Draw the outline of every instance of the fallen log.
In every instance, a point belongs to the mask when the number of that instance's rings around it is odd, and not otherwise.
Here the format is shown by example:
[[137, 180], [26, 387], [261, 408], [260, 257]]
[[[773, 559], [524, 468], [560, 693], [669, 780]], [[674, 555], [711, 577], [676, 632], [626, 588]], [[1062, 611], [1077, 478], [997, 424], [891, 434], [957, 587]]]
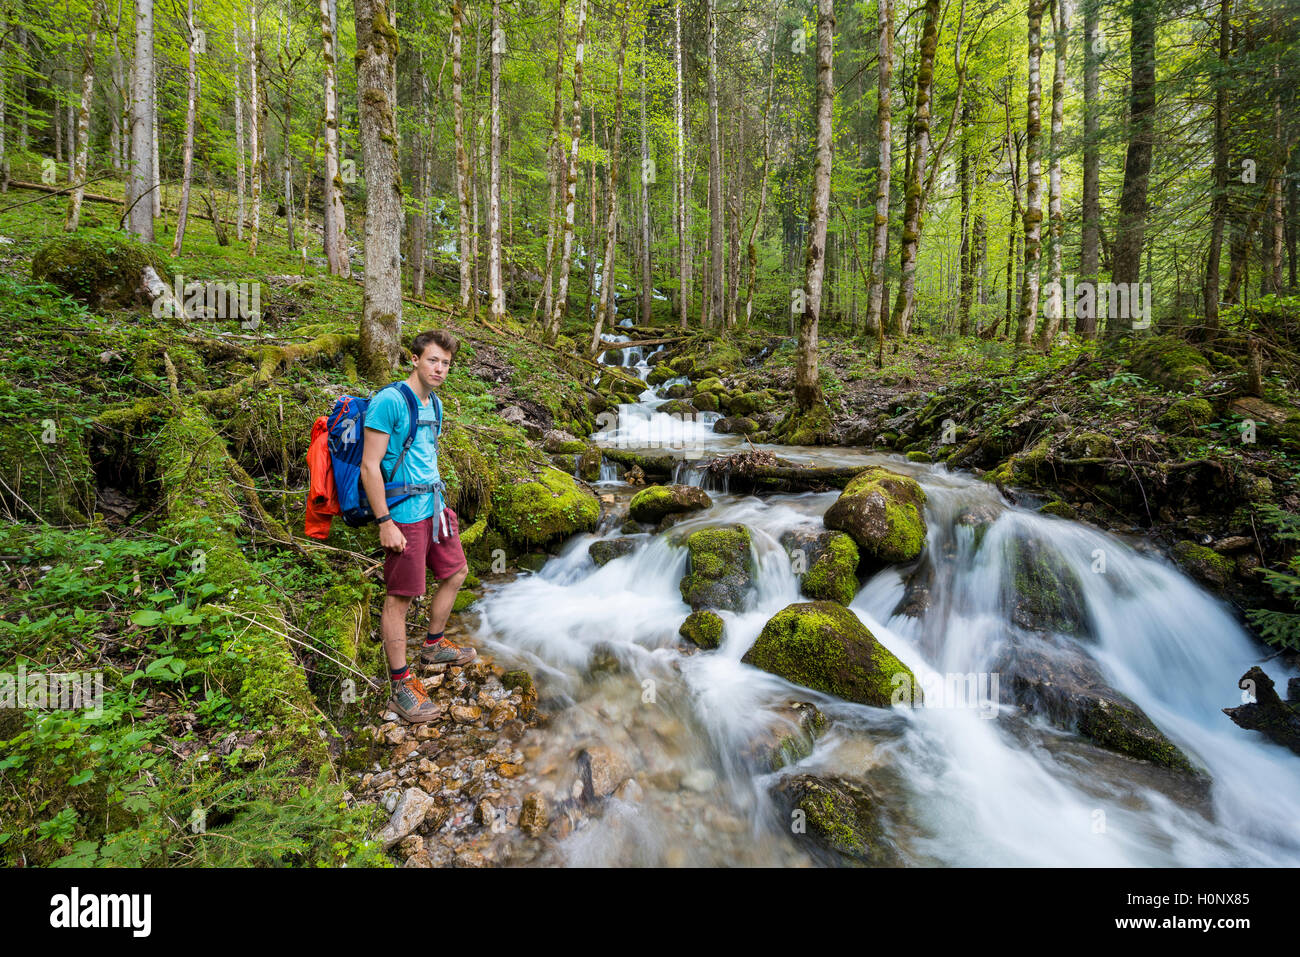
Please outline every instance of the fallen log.
[[602, 346], [595, 351], [594, 355], [600, 355], [607, 351], [614, 351], [632, 347], [660, 345], [684, 341], [687, 337], [677, 337], [641, 340], [632, 340], [625, 342], [613, 342], [602, 339]]

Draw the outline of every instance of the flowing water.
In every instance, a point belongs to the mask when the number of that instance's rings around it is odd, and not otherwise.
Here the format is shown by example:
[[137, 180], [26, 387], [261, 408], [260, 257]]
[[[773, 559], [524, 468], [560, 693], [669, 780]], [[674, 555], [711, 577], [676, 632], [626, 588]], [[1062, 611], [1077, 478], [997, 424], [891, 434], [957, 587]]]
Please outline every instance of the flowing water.
[[[1242, 700], [1235, 680], [1262, 656], [1228, 610], [1149, 546], [1008, 504], [996, 488], [969, 475], [852, 448], [773, 448], [783, 457], [826, 465], [882, 463], [916, 478], [927, 492], [928, 548], [915, 566], [887, 568], [864, 582], [850, 608], [917, 675], [925, 703], [883, 709], [847, 703], [788, 683], [740, 661], [772, 614], [801, 599], [797, 576], [779, 538], [788, 529], [816, 527], [838, 492], [744, 496], [711, 489], [713, 505], [659, 535], [632, 535], [635, 551], [597, 568], [587, 554], [593, 540], [623, 537], [614, 526], [574, 538], [542, 570], [491, 590], [482, 605], [479, 641], [500, 660], [522, 664], [537, 677], [550, 722], [530, 739], [540, 752], [531, 764], [552, 808], [564, 811], [577, 776], [574, 757], [581, 748], [607, 747], [640, 782], [609, 798], [548, 851], [545, 862], [581, 865], [796, 865], [813, 863], [768, 794], [779, 776], [804, 772], [864, 782], [875, 796], [902, 862], [917, 865], [1048, 865], [1217, 866], [1300, 865], [1300, 759], [1256, 734], [1237, 728], [1220, 710]], [[1008, 653], [1030, 650], [1090, 663], [1110, 688], [1134, 701], [1203, 773], [1199, 779], [1107, 752], [1010, 704], [1009, 676], [999, 672]], [[686, 647], [676, 632], [690, 610], [679, 595], [688, 553], [677, 542], [693, 529], [731, 522], [750, 527], [757, 572], [745, 612], [720, 612], [726, 626], [721, 648], [704, 653]], [[1086, 618], [1085, 635], [1044, 635], [1016, 624], [1011, 586], [1017, 542], [1045, 547], [1074, 571]], [[676, 480], [700, 485], [699, 460], [731, 451], [744, 440], [711, 433], [712, 418], [684, 422], [654, 411], [663, 400], [651, 389], [595, 441], [663, 453], [666, 434], [688, 452]], [[810, 757], [774, 773], [754, 758], [755, 744], [790, 726], [790, 702], [814, 702], [830, 720]], [[600, 490], [626, 499], [632, 492], [607, 464]], [[648, 370], [638, 347], [613, 360]], [[1273, 663], [1268, 671], [1284, 688], [1289, 672]]]

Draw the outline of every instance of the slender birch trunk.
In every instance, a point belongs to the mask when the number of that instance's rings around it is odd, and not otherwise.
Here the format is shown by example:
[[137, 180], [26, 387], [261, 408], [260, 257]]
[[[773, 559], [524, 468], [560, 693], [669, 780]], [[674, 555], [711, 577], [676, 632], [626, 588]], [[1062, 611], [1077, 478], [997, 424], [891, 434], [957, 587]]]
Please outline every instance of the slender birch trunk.
[[674, 22], [675, 34], [674, 55], [676, 76], [675, 97], [675, 132], [674, 159], [676, 194], [676, 224], [678, 243], [678, 310], [681, 328], [686, 329], [688, 325], [690, 294], [690, 265], [688, 253], [687, 207], [685, 167], [684, 102], [681, 21], [681, 0], [674, 0]]
[[576, 204], [576, 191], [582, 119], [582, 103], [581, 94], [586, 18], [586, 0], [578, 0], [573, 84], [573, 109], [569, 159], [565, 173], [565, 216], [555, 302], [546, 324], [545, 341], [553, 343], [558, 336], [561, 323], [567, 314], [570, 275], [572, 266]]
[[649, 183], [646, 174], [646, 161], [650, 159], [649, 154], [646, 109], [646, 60], [645, 35], [643, 31], [641, 45], [640, 82], [640, 115], [642, 168], [641, 181], [641, 264], [642, 268], [641, 323], [646, 326], [651, 322], [653, 277], [651, 242], [650, 201]]
[[[1083, 0], [1084, 30], [1082, 45], [1084, 72], [1084, 121], [1082, 219], [1080, 269], [1082, 281], [1096, 283], [1099, 275], [1099, 252], [1101, 213], [1100, 196], [1101, 145], [1100, 140], [1100, 65], [1102, 37], [1100, 30], [1100, 0]], [[1074, 323], [1075, 332], [1089, 339], [1096, 336], [1096, 310], [1080, 310]]]
[[752, 318], [757, 268], [756, 238], [764, 216], [771, 148], [770, 119], [774, 90], [776, 45], [778, 21], [778, 5], [774, 2], [770, 29], [771, 35], [768, 82], [763, 115], [763, 157], [760, 173], [760, 194], [754, 220], [751, 226], [747, 247], [748, 277], [746, 287], [746, 298], [744, 320], [744, 327], [748, 328]]
[[1042, 209], [1041, 186], [1041, 118], [1040, 113], [1041, 91], [1041, 24], [1045, 0], [1030, 0], [1028, 11], [1028, 76], [1026, 146], [1027, 175], [1026, 206], [1023, 220], [1025, 240], [1024, 267], [1016, 341], [1017, 347], [1025, 347], [1033, 342], [1038, 308]]
[[257, 11], [255, 6], [251, 12], [249, 77], [250, 81], [249, 107], [250, 159], [251, 186], [250, 191], [251, 214], [250, 235], [248, 250], [250, 256], [257, 256], [259, 238], [263, 171], [263, 150], [262, 98], [259, 89], [260, 62], [262, 57], [262, 45], [258, 32]]
[[456, 183], [458, 202], [458, 239], [460, 298], [459, 307], [462, 314], [468, 315], [471, 309], [472, 281], [472, 265], [470, 260], [472, 245], [470, 236], [469, 165], [465, 142], [462, 67], [463, 16], [459, 0], [451, 0], [452, 24], [451, 28], [454, 132], [456, 155]]
[[616, 63], [616, 84], [613, 134], [609, 150], [608, 177], [606, 192], [606, 238], [602, 269], [601, 295], [596, 313], [590, 351], [593, 358], [598, 355], [603, 327], [613, 303], [614, 263], [618, 205], [618, 169], [622, 127], [625, 53], [627, 44], [629, 12], [626, 0], [620, 0], [618, 6], [621, 16], [620, 42]]
[[236, 75], [234, 79], [234, 117], [236, 138], [237, 190], [236, 238], [242, 242], [244, 232], [246, 177], [245, 154], [245, 134], [243, 112], [242, 81], [240, 75], [242, 71], [239, 49], [239, 26], [237, 22], [233, 29], [233, 34]]
[[723, 185], [718, 97], [716, 0], [706, 0], [707, 30], [708, 110], [710, 161], [709, 205], [710, 211], [710, 226], [709, 243], [710, 293], [706, 300], [708, 304], [703, 324], [707, 329], [717, 325], [720, 317], [714, 315], [713, 308], [725, 317], [724, 306], [724, 234]]
[[533, 307], [533, 320], [537, 318], [539, 310], [549, 320], [553, 302], [556, 243], [559, 226], [556, 212], [559, 198], [559, 188], [564, 166], [563, 137], [563, 81], [564, 73], [566, 0], [559, 0], [557, 18], [556, 57], [554, 80], [554, 94], [552, 118], [552, 134], [548, 146], [548, 211], [547, 216], [548, 230], [543, 287]]
[[501, 146], [500, 111], [500, 76], [505, 37], [501, 21], [500, 0], [492, 0], [490, 79], [490, 162], [488, 208], [488, 278], [491, 316], [497, 321], [505, 315], [505, 296], [502, 277], [501, 246], [500, 171]]
[[832, 0], [817, 0], [817, 120], [816, 157], [808, 224], [808, 237], [805, 260], [805, 308], [800, 324], [794, 395], [798, 410], [804, 414], [823, 402], [818, 373], [818, 333], [825, 262], [825, 249], [829, 216], [830, 181], [832, 165], [833, 55], [833, 37], [835, 22]]
[[[93, 103], [95, 46], [100, 19], [101, 0], [92, 0], [90, 24], [84, 47], [80, 106], [78, 111], [74, 167], [72, 178], [75, 187], [70, 195], [64, 226], [65, 231], [71, 232], [77, 229], [88, 167], [90, 114]], [[3, 142], [0, 140], [0, 154], [3, 154]], [[3, 127], [3, 117], [0, 113], [0, 127]]]
[[132, 153], [129, 231], [143, 242], [154, 242], [153, 206], [147, 195], [154, 181], [152, 131], [150, 108], [150, 93], [152, 86], [153, 58], [153, 0], [135, 0], [135, 44], [132, 79], [131, 149]]
[[1045, 352], [1050, 350], [1059, 332], [1064, 304], [1061, 289], [1063, 267], [1062, 253], [1064, 218], [1062, 208], [1062, 180], [1061, 157], [1063, 149], [1063, 117], [1067, 52], [1071, 11], [1068, 0], [1056, 0], [1053, 21], [1054, 63], [1052, 112], [1051, 116], [1049, 182], [1049, 264], [1048, 279], [1052, 289], [1058, 291], [1050, 299], [1046, 316], [1040, 331], [1039, 345]]
[[888, 244], [892, 151], [891, 89], [893, 66], [893, 0], [878, 0], [878, 77], [877, 86], [879, 159], [873, 231], [872, 254], [867, 309], [864, 325], [867, 331], [883, 330], [882, 311], [884, 304], [886, 249]]
[[[343, 181], [341, 176], [336, 54], [337, 44], [337, 24], [330, 0], [320, 0], [321, 30], [323, 53], [325, 128], [324, 246], [330, 274], [347, 277], [351, 274], [349, 253], [346, 235], [346, 215], [343, 198]], [[242, 200], [242, 158], [241, 154], [241, 196]]]
[[172, 251], [172, 256], [179, 256], [183, 245], [190, 204], [194, 153], [194, 142], [199, 90], [199, 80], [196, 63], [193, 0], [187, 0], [187, 23], [189, 35], [187, 71], [187, 108], [183, 160], [182, 189]]

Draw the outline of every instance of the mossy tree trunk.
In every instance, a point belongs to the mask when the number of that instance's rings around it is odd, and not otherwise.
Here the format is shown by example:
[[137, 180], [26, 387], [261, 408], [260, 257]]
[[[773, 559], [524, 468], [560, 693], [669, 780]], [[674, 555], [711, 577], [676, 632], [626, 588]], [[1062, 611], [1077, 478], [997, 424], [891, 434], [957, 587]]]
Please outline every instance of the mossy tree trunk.
[[374, 383], [388, 379], [399, 363], [402, 310], [401, 268], [402, 188], [398, 158], [394, 106], [390, 98], [399, 43], [384, 0], [356, 0], [355, 11], [357, 42], [356, 66], [359, 101], [359, 122], [366, 181], [365, 265], [363, 311], [361, 320], [359, 371]]
[[616, 63], [616, 86], [613, 134], [609, 149], [608, 174], [606, 193], [606, 231], [602, 267], [601, 296], [597, 306], [590, 352], [593, 358], [598, 354], [604, 324], [613, 301], [614, 266], [618, 205], [618, 175], [624, 99], [624, 66], [628, 32], [628, 4], [620, 0], [621, 24], [620, 41]]
[[1033, 341], [1036, 322], [1039, 291], [1039, 265], [1041, 258], [1041, 232], [1042, 210], [1041, 187], [1041, 24], [1045, 0], [1030, 0], [1028, 15], [1028, 38], [1029, 52], [1026, 139], [1026, 162], [1027, 166], [1026, 205], [1023, 219], [1025, 243], [1019, 317], [1016, 333], [1016, 345], [1022, 347], [1030, 345]]
[[567, 314], [570, 276], [572, 270], [575, 224], [577, 179], [582, 119], [582, 86], [586, 17], [586, 0], [578, 0], [573, 84], [573, 111], [569, 158], [565, 172], [564, 224], [555, 300], [551, 314], [547, 317], [544, 335], [547, 342], [553, 343], [558, 336], [561, 322]]
[[135, 0], [135, 57], [132, 70], [131, 91], [131, 175], [127, 199], [129, 209], [128, 230], [143, 242], [152, 242], [154, 238], [153, 207], [148, 195], [154, 179], [153, 170], [152, 129], [149, 106], [151, 99], [153, 60], [153, 0]]
[[[64, 227], [65, 231], [71, 232], [77, 230], [88, 164], [90, 113], [93, 104], [95, 43], [100, 20], [101, 0], [92, 0], [90, 25], [84, 47], [80, 106], [78, 111], [76, 129], [76, 143], [70, 145], [75, 167], [72, 173], [72, 180], [76, 185], [70, 196]], [[3, 155], [3, 145], [0, 141], [0, 155]], [[4, 116], [0, 113], [0, 126]]]
[[340, 162], [340, 146], [337, 97], [336, 52], [337, 24], [330, 0], [320, 0], [324, 85], [325, 163], [324, 244], [330, 274], [348, 277], [351, 272], [346, 237], [346, 215], [343, 201]]
[[189, 36], [187, 70], [187, 103], [181, 196], [172, 250], [172, 256], [179, 256], [182, 248], [189, 211], [193, 173], [194, 141], [199, 89], [199, 80], [196, 65], [195, 49], [196, 39], [194, 28], [193, 0], [188, 0], [186, 21]]

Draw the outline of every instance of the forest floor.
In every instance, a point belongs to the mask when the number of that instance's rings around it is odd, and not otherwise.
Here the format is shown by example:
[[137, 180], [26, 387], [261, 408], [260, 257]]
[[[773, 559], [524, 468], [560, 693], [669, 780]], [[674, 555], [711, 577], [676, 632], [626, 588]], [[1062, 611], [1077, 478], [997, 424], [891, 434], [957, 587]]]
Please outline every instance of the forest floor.
[[[103, 713], [0, 711], [0, 860], [7, 864], [496, 864], [512, 845], [496, 838], [517, 828], [535, 839], [516, 860], [532, 860], [546, 839], [564, 834], [573, 808], [549, 808], [518, 785], [533, 756], [520, 743], [529, 728], [544, 727], [546, 708], [527, 674], [491, 660], [423, 675], [443, 719], [415, 730], [388, 717], [378, 628], [382, 558], [373, 527], [335, 526], [326, 544], [302, 535], [311, 424], [341, 395], [371, 390], [355, 373], [361, 283], [330, 277], [267, 235], [255, 260], [241, 244], [218, 246], [208, 221], [192, 221], [183, 255], [171, 260], [166, 230], [145, 250], [113, 230], [114, 206], [87, 205], [88, 222], [70, 243], [61, 232], [64, 198], [11, 190], [0, 213], [0, 300], [14, 332], [0, 343], [0, 558], [9, 587], [0, 619], [0, 656], [33, 671], [103, 675]], [[1281, 310], [1260, 396], [1248, 394], [1248, 341], [1236, 333], [1193, 346], [1171, 335], [1150, 336], [1114, 353], [1073, 346], [1043, 357], [996, 342], [914, 337], [876, 356], [873, 342], [824, 328], [821, 373], [830, 413], [816, 438], [979, 471], [1013, 498], [1110, 529], [1149, 533], [1194, 575], [1249, 614], [1286, 610], [1260, 573], [1295, 554], [1268, 516], [1300, 510], [1300, 392], [1287, 349], [1295, 349], [1297, 314]], [[472, 568], [448, 634], [467, 635], [482, 587], [538, 565], [572, 533], [593, 529], [614, 502], [590, 489], [602, 459], [584, 438], [646, 386], [628, 372], [575, 357], [585, 326], [572, 320], [556, 348], [543, 346], [522, 302], [504, 324], [454, 319], [454, 288], [435, 276], [424, 299], [405, 303], [404, 328], [449, 327], [464, 343], [442, 393], [448, 421], [440, 455]], [[660, 375], [685, 374], [690, 384], [673, 387], [682, 412], [717, 409], [755, 441], [771, 440], [791, 411], [795, 341], [759, 329], [694, 335], [659, 354]], [[164, 277], [261, 283], [261, 321], [157, 319], [134, 290], [146, 261]], [[655, 477], [656, 462], [632, 453], [619, 458]]]

